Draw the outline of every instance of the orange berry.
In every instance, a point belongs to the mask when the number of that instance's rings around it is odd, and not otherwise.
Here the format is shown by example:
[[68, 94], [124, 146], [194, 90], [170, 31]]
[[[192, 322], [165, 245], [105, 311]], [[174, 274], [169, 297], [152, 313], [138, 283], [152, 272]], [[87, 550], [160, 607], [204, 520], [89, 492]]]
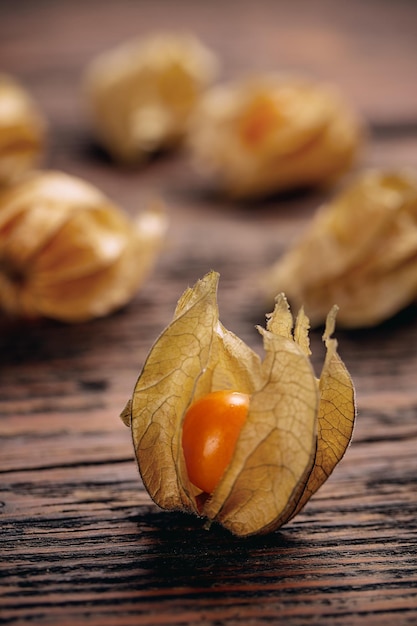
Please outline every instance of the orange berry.
[[212, 493], [219, 482], [225, 470], [231, 461], [239, 434], [247, 416], [250, 398], [247, 394], [229, 390], [214, 391], [201, 398], [191, 405], [185, 415], [183, 424], [182, 443], [186, 466], [190, 481], [201, 490], [208, 493]]

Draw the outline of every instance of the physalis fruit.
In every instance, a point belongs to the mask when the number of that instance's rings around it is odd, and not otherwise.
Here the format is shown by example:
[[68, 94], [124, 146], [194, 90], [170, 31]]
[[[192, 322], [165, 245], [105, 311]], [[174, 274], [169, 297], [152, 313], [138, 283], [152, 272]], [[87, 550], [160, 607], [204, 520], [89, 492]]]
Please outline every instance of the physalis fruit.
[[318, 325], [324, 322], [327, 311], [332, 302], [337, 302], [339, 307], [338, 322], [345, 327], [367, 327], [379, 324], [417, 299], [417, 174], [411, 170], [391, 171], [368, 170], [364, 172], [342, 192], [320, 208], [302, 237], [261, 278], [262, 287], [268, 299], [272, 300], [277, 291], [284, 290], [293, 307], [304, 305], [312, 324]]
[[364, 137], [364, 123], [335, 87], [299, 77], [262, 74], [243, 81], [225, 83], [208, 89], [191, 119], [188, 141], [192, 159], [201, 175], [229, 196], [245, 199], [306, 187], [329, 185], [350, 169], [357, 159]]
[[130, 301], [155, 262], [166, 231], [166, 218], [163, 210], [158, 207], [148, 209], [132, 219], [95, 187], [81, 179], [56, 171], [43, 171], [33, 173], [5, 190], [0, 196], [0, 307], [13, 316], [30, 317], [47, 317], [67, 322], [79, 322], [108, 314]]
[[327, 352], [320, 378], [316, 379], [309, 357], [308, 319], [301, 309], [294, 324], [286, 299], [280, 294], [265, 329], [260, 328], [266, 354], [263, 362], [253, 350], [221, 324], [218, 317], [217, 296], [218, 274], [211, 272], [185, 292], [178, 303], [173, 320], [153, 346], [122, 416], [123, 421], [131, 428], [136, 456], [143, 482], [152, 499], [162, 508], [186, 510], [221, 524], [237, 535], [242, 536], [272, 531], [290, 520], [304, 505], [330, 474], [345, 452], [351, 437], [355, 413], [354, 388], [350, 377], [337, 352], [337, 341], [331, 338], [335, 324], [336, 308], [330, 310], [323, 338]]

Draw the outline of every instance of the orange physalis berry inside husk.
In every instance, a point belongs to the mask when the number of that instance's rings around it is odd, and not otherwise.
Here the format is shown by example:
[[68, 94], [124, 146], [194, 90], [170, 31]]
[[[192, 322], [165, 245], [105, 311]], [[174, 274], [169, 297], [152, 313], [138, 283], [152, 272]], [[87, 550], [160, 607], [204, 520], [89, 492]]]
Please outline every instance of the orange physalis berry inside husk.
[[209, 494], [213, 492], [220, 480], [233, 455], [238, 436], [247, 416], [249, 404], [249, 396], [235, 391], [223, 390], [213, 392], [201, 398], [191, 405], [185, 415], [183, 426], [182, 443], [187, 471], [191, 482], [203, 491]]

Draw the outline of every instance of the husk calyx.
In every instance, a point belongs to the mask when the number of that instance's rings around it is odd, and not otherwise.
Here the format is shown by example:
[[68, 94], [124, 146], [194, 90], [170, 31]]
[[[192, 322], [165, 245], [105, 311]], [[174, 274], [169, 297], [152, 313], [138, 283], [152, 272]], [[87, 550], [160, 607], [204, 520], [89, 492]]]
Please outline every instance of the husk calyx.
[[[327, 350], [324, 365], [319, 380], [315, 377], [309, 357], [308, 319], [301, 309], [294, 324], [285, 296], [278, 296], [273, 313], [268, 317], [266, 329], [260, 328], [266, 355], [263, 362], [254, 351], [221, 324], [218, 317], [217, 294], [218, 274], [211, 272], [184, 293], [178, 303], [173, 320], [153, 346], [122, 416], [123, 421], [131, 427], [136, 457], [143, 482], [152, 499], [162, 508], [184, 510], [220, 523], [233, 533], [242, 536], [273, 531], [295, 516], [330, 474], [343, 455], [351, 438], [355, 414], [354, 388], [350, 377], [337, 352], [337, 341], [331, 337], [335, 326], [336, 307], [329, 312], [323, 339]], [[248, 415], [237, 442], [233, 457], [214, 492], [209, 496], [198, 491], [188, 480], [181, 443], [182, 422], [187, 408], [197, 399], [212, 391], [229, 388], [251, 395]]]

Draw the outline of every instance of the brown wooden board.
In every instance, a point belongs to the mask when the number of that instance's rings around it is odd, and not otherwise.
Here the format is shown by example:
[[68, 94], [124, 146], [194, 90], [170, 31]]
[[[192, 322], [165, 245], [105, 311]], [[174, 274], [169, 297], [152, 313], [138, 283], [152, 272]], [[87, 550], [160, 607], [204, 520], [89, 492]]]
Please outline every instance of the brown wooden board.
[[[86, 64], [96, 53], [134, 35], [169, 29], [193, 31], [221, 56], [223, 78], [264, 69], [305, 72], [320, 79], [336, 81], [370, 123], [370, 138], [359, 167], [417, 167], [417, 5], [410, 0], [326, 1], [225, 0], [209, 2], [156, 0], [152, 2], [20, 0], [0, 3], [0, 69], [19, 78], [31, 89], [51, 123], [45, 166], [87, 178], [132, 214], [156, 193], [165, 200], [170, 220], [169, 237], [153, 273], [130, 305], [106, 318], [72, 326], [46, 320], [24, 323], [0, 316], [0, 624], [121, 626], [137, 624], [198, 624], [202, 626], [271, 624], [352, 626], [415, 625], [417, 616], [417, 308], [412, 306], [381, 326], [370, 330], [336, 331], [341, 354], [354, 379], [359, 413], [352, 445], [337, 469], [298, 517], [278, 532], [264, 537], [239, 540], [215, 525], [207, 532], [199, 518], [158, 510], [144, 490], [136, 467], [130, 434], [119, 418], [151, 345], [172, 317], [176, 302], [184, 289], [212, 268], [220, 272], [219, 304], [222, 322], [259, 352], [262, 344], [254, 325], [264, 323], [265, 307], [255, 296], [255, 275], [280, 255], [303, 230], [329, 192], [298, 194], [245, 204], [225, 200], [206, 189], [182, 152], [163, 155], [143, 167], [127, 171], [111, 163], [95, 146], [83, 106], [80, 78]], [[318, 370], [322, 361], [321, 330], [312, 332], [313, 361]]]

